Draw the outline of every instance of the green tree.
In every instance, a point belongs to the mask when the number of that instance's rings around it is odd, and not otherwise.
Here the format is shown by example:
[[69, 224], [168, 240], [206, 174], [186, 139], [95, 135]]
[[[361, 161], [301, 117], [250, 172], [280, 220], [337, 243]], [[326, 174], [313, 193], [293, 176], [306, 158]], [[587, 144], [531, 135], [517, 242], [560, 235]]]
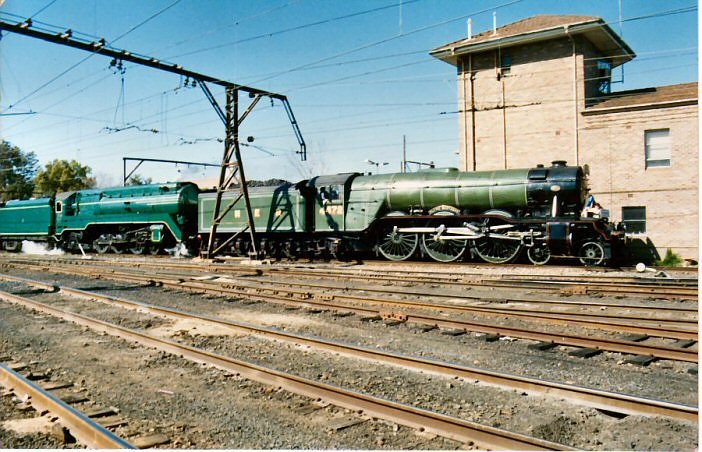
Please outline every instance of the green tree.
[[45, 167], [38, 172], [34, 180], [36, 190], [43, 195], [53, 195], [57, 193], [94, 187], [97, 184], [95, 178], [90, 176], [92, 170], [89, 166], [84, 166], [74, 160], [69, 161], [56, 159], [51, 162], [46, 164]]
[[146, 185], [151, 184], [153, 183], [152, 178], [148, 177], [144, 177], [139, 174], [133, 174], [127, 181], [127, 186]]
[[0, 201], [6, 201], [12, 199], [26, 199], [32, 196], [34, 189], [33, 178], [37, 171], [37, 160], [35, 154], [31, 152], [23, 152], [19, 147], [15, 146], [8, 142], [3, 140], [0, 144]]

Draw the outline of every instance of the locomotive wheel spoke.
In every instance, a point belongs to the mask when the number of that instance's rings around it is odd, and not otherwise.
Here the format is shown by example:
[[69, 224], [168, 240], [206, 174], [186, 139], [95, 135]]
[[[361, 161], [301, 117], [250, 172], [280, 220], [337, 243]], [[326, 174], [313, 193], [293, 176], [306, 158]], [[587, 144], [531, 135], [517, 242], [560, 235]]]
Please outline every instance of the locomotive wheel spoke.
[[508, 263], [515, 260], [521, 250], [521, 242], [517, 240], [513, 240], [494, 236], [490, 234], [494, 227], [509, 224], [506, 220], [512, 217], [510, 213], [498, 210], [490, 210], [484, 213], [490, 215], [496, 215], [505, 219], [487, 217], [483, 221], [482, 226], [485, 236], [475, 240], [473, 248], [480, 258], [489, 263], [499, 264]]
[[144, 254], [145, 250], [145, 245], [141, 244], [137, 244], [137, 245], [132, 246], [128, 249], [132, 254], [139, 255], [140, 255]]
[[585, 265], [594, 266], [602, 264], [604, 260], [605, 254], [604, 249], [600, 243], [594, 242], [587, 242], [581, 246], [579, 253], [579, 261]]
[[378, 244], [378, 249], [383, 256], [389, 260], [398, 261], [406, 260], [414, 254], [418, 246], [419, 239], [417, 234], [410, 234], [398, 233], [391, 230], [382, 236]]
[[535, 245], [527, 249], [527, 256], [530, 262], [536, 265], [545, 265], [549, 261], [551, 256], [550, 251], [547, 245]]
[[434, 234], [422, 234], [422, 247], [425, 253], [434, 260], [440, 262], [452, 262], [460, 258], [464, 253], [466, 248], [467, 242], [466, 240], [434, 240]]
[[490, 263], [500, 264], [510, 262], [516, 258], [521, 249], [521, 244], [519, 241], [506, 239], [503, 239], [487, 236], [475, 241], [474, 249], [481, 259]]
[[92, 245], [94, 250], [99, 254], [105, 254], [109, 251], [110, 247], [110, 245], [100, 243], [101, 240], [106, 240], [109, 238], [104, 235], [101, 235], [98, 239], [94, 240]]

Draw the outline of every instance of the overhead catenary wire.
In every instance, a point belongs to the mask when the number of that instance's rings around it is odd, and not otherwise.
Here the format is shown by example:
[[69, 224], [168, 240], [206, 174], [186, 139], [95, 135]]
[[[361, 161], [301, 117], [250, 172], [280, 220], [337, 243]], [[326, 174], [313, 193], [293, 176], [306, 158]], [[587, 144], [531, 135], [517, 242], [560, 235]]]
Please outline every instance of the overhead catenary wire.
[[[539, 102], [543, 105], [543, 104], [550, 104], [570, 102], [574, 100], [569, 98], [568, 99], [564, 98], [565, 99], [551, 99], [544, 101]], [[100, 123], [103, 121], [98, 119], [87, 117], [83, 117], [72, 115], [55, 115], [58, 116], [66, 116], [72, 119], [81, 119], [93, 122]], [[460, 111], [444, 112], [438, 112], [435, 114], [444, 114], [457, 113]], [[675, 69], [677, 67], [667, 67], [665, 68], [660, 68], [659, 70]], [[493, 104], [499, 103], [499, 99], [495, 99], [497, 100], [492, 101]], [[279, 126], [275, 128], [282, 131], [283, 126]], [[192, 104], [187, 104], [176, 108], [182, 108]], [[352, 116], [363, 115], [363, 113], [353, 114]], [[312, 129], [311, 132], [314, 133], [319, 131]], [[488, 103], [491, 101], [488, 99], [483, 102]], [[189, 113], [185, 115], [182, 115], [182, 117], [188, 117]], [[56, 146], [56, 142], [52, 142], [52, 146]], [[585, 80], [597, 79], [597, 77], [589, 79], [582, 79]], [[511, 74], [510, 77], [518, 75], [516, 74]], [[562, 83], [571, 83], [569, 80]], [[451, 104], [455, 104], [455, 102], [448, 102]], [[198, 111], [203, 112], [208, 111], [206, 110]], [[178, 117], [172, 117], [172, 119], [176, 119]], [[338, 129], [332, 129], [332, 131], [336, 131]], [[198, 124], [204, 124], [208, 122], [206, 121], [203, 123]], [[395, 82], [398, 80], [393, 80], [391, 81]], [[199, 112], [196, 112], [192, 114], [197, 114]], [[552, 84], [551, 87], [556, 86]], [[645, 72], [651, 72], [650, 70]], [[152, 124], [150, 123], [144, 123], [147, 124]], [[269, 129], [263, 129], [266, 130], [271, 130]], [[354, 130], [352, 129], [346, 129], [349, 130]], [[153, 117], [154, 115], [150, 115]]]
[[[393, 2], [382, 6], [330, 18], [312, 22], [303, 25], [295, 26], [280, 30], [265, 33], [245, 38], [187, 52], [167, 57], [167, 59], [177, 58], [214, 50], [239, 44], [289, 33], [291, 32], [313, 27], [332, 23], [338, 21], [361, 16], [372, 13], [392, 8], [397, 8], [397, 3]], [[418, 2], [422, 0], [406, 0], [405, 5]]]
[[[675, 13], [688, 12], [692, 10], [696, 9], [696, 7], [689, 7], [691, 8], [686, 8], [674, 10], [665, 11], [648, 15], [624, 19], [624, 21], [629, 21], [645, 19], [662, 16]], [[610, 57], [600, 57], [597, 59], [613, 58], [616, 56], [612, 56]], [[363, 60], [355, 60], [361, 62], [367, 60], [365, 59]], [[340, 62], [339, 64], [345, 64], [345, 62]], [[310, 68], [315, 68], [315, 66], [310, 66]], [[382, 58], [381, 56], [376, 58]], [[390, 56], [395, 56], [394, 54]]]
[[[57, 75], [17, 101], [9, 106], [3, 112], [11, 109], [29, 98], [36, 93], [40, 91], [54, 82], [77, 67], [97, 54], [96, 51], [89, 54]], [[174, 2], [153, 14], [138, 24], [134, 26], [116, 38], [112, 39], [107, 45], [113, 44], [117, 41], [128, 35], [139, 28], [167, 11], [182, 1], [183, 0], [175, 0]]]
[[[652, 52], [645, 52], [640, 55], [650, 55], [637, 61], [649, 60], [690, 53], [694, 52], [694, 48], [683, 48]], [[408, 78], [400, 78], [351, 83], [346, 85], [352, 85], [374, 83], [383, 83], [412, 82], [417, 81], [418, 77], [412, 77]], [[524, 73], [514, 73], [510, 74], [510, 78], [526, 77], [556, 72], [562, 72], [564, 69], [550, 69], [546, 70], [532, 71]], [[140, 98], [128, 103], [122, 105], [123, 108], [164, 94], [179, 89], [177, 88], [173, 90], [163, 91], [156, 95]], [[366, 72], [362, 74], [354, 74], [356, 75], [343, 78], [347, 79], [386, 71], [392, 68], [384, 68], [379, 70]], [[326, 84], [332, 86], [338, 86], [340, 79], [326, 82], [321, 82], [313, 86], [320, 87]], [[674, 70], [684, 66], [679, 65], [677, 66], [662, 66], [653, 71]], [[90, 116], [94, 116], [108, 109], [104, 109], [87, 113], [83, 118], [89, 120]], [[426, 103], [402, 103], [398, 104], [381, 104], [384, 105], [405, 105], [409, 106], [414, 105], [430, 105]], [[59, 105], [62, 102], [74, 96], [73, 95], [51, 104], [51, 106]], [[426, 81], [432, 82], [437, 80], [431, 74], [420, 77], [432, 77]], [[341, 107], [343, 105], [333, 104], [326, 105], [331, 108]], [[350, 104], [347, 106], [367, 106], [370, 104]], [[598, 79], [596, 77], [579, 79], [578, 81]], [[43, 131], [52, 127], [52, 124], [42, 127]], [[292, 90], [308, 89], [308, 86], [303, 86]], [[15, 124], [6, 128], [6, 132], [19, 124]], [[602, 58], [592, 57], [584, 60], [597, 60]], [[96, 83], [110, 77], [109, 73], [108, 75], [100, 79]], [[325, 106], [322, 104], [317, 104], [313, 107], [318, 108]], [[208, 110], [202, 109], [195, 113], [204, 113]], [[41, 110], [37, 111], [42, 114], [49, 114], [48, 112]], [[306, 104], [298, 104], [298, 108], [304, 108]], [[70, 116], [71, 119], [81, 119], [81, 117], [74, 116]], [[435, 75], [442, 77], [446, 77], [442, 72]], [[79, 90], [76, 94], [83, 92], [87, 88]], [[54, 123], [60, 126], [66, 122]], [[445, 103], [455, 104], [455, 101], [450, 101]], [[425, 59], [414, 63], [426, 62]], [[174, 107], [178, 110], [184, 106]], [[635, 72], [631, 74], [641, 73], [641, 71]], [[445, 79], [451, 81], [456, 79]], [[644, 72], [652, 72], [647, 70]], [[333, 85], [332, 82], [337, 82]], [[198, 103], [199, 101], [190, 104]], [[572, 83], [568, 81], [566, 83]]]
[[258, 83], [272, 79], [282, 75], [297, 71], [310, 66], [318, 64], [374, 47], [398, 39], [402, 38], [424, 31], [428, 30], [454, 22], [465, 19], [472, 16], [476, 16], [487, 12], [500, 9], [520, 3], [525, 0], [513, 0], [490, 8], [483, 9], [453, 18], [428, 25], [416, 28], [412, 30], [375, 41], [337, 53], [333, 55], [329, 56], [282, 71], [280, 71], [264, 78], [257, 80], [252, 83]]

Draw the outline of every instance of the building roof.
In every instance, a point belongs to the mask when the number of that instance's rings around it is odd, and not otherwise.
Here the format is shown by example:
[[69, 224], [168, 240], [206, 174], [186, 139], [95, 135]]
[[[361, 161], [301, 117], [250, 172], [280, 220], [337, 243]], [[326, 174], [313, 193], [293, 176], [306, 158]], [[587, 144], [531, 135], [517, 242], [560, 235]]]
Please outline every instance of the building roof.
[[698, 102], [698, 82], [688, 83], [633, 90], [617, 92], [599, 98], [597, 102], [589, 106], [583, 113], [608, 112], [618, 110], [624, 110], [695, 104]]
[[432, 50], [430, 54], [451, 64], [457, 65], [458, 57], [463, 55], [534, 42], [559, 38], [571, 35], [582, 34], [589, 40], [606, 56], [611, 56], [613, 68], [635, 58], [635, 53], [601, 18], [593, 16], [561, 15], [538, 15], [496, 28], [495, 33], [491, 30], [480, 33], [470, 38], [465, 38], [442, 46]]

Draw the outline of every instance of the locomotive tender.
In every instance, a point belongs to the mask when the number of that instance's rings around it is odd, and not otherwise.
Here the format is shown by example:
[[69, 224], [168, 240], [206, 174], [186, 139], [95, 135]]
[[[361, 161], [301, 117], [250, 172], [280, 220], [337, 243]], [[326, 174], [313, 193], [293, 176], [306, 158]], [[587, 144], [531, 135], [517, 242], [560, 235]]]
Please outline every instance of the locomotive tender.
[[[524, 252], [533, 264], [544, 264], [554, 257], [574, 257], [589, 265], [601, 265], [612, 258], [612, 244], [616, 240], [606, 219], [580, 217], [587, 193], [586, 178], [581, 167], [570, 167], [560, 160], [548, 167], [497, 171], [461, 172], [454, 168], [429, 169], [411, 173], [367, 175], [352, 173], [316, 177], [293, 184], [288, 183], [275, 187], [250, 188], [249, 192], [258, 249], [263, 254], [275, 257], [307, 256], [321, 253], [339, 255], [351, 252], [375, 252], [391, 260], [402, 260], [422, 255], [444, 263], [472, 256], [494, 264], [511, 262]], [[91, 248], [100, 253], [130, 251], [137, 254], [160, 250], [167, 244], [183, 243], [195, 252], [208, 242], [216, 193], [198, 192], [195, 184], [177, 183], [82, 191], [29, 201], [12, 201], [0, 208], [0, 247], [16, 251], [20, 239], [51, 241], [64, 249]], [[218, 227], [215, 241], [220, 242], [246, 226], [247, 219], [243, 203], [228, 212]], [[250, 237], [243, 233], [224, 248], [228, 254], [248, 254]], [[224, 193], [224, 202], [232, 198], [235, 193]]]

